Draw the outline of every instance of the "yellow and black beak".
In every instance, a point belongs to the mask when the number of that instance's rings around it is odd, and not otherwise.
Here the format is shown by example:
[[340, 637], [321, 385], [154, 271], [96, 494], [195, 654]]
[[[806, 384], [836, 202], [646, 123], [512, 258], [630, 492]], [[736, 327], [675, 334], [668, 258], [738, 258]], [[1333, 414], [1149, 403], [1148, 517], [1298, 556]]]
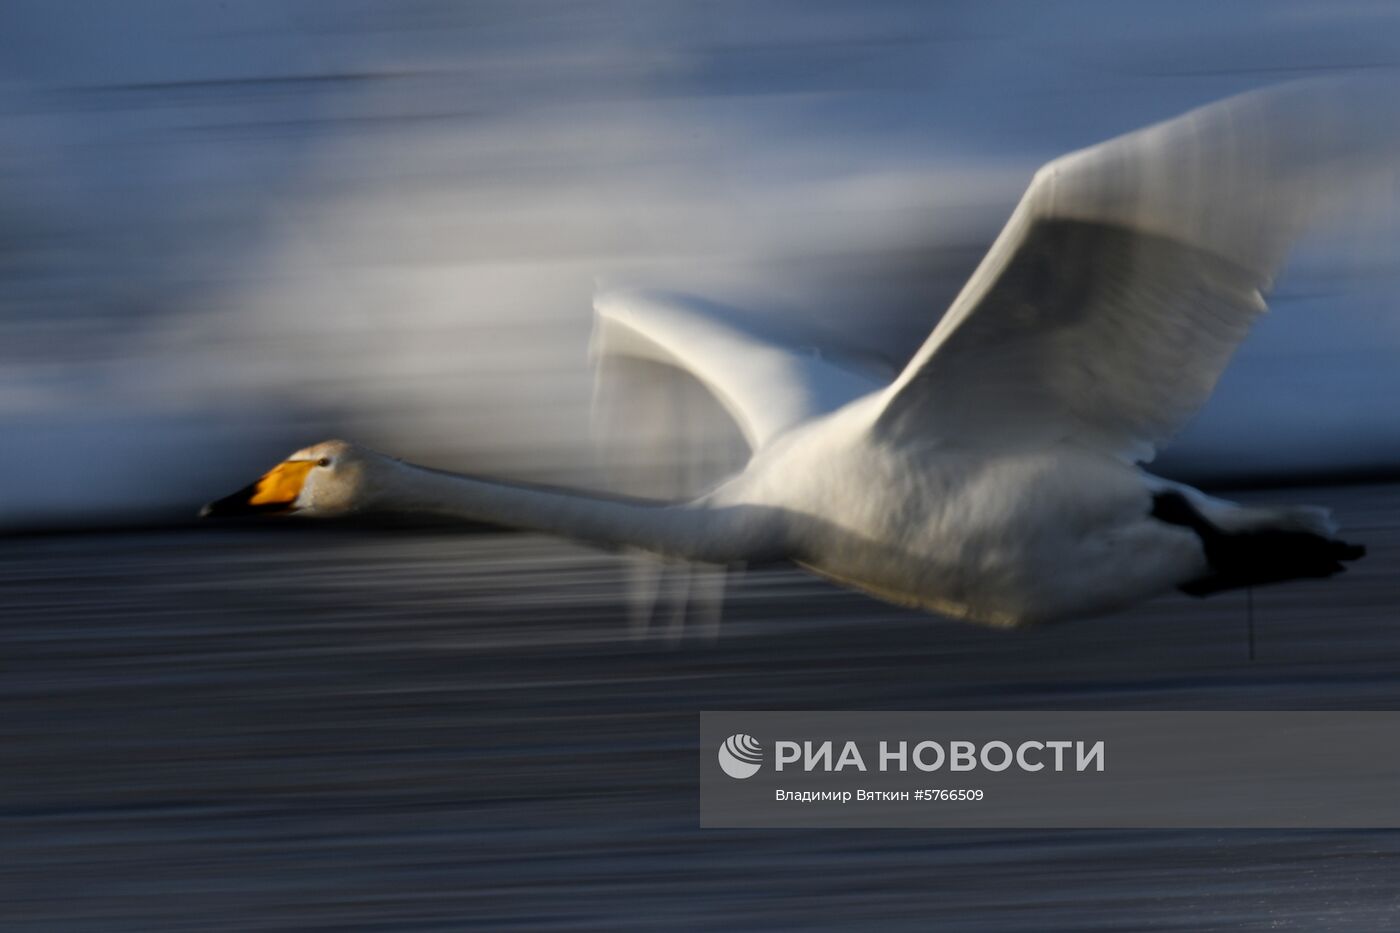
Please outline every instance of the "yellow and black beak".
[[200, 517], [217, 517], [265, 514], [286, 514], [296, 510], [295, 505], [308, 473], [317, 464], [311, 460], [290, 460], [279, 464], [255, 482], [233, 494], [205, 505], [200, 512]]

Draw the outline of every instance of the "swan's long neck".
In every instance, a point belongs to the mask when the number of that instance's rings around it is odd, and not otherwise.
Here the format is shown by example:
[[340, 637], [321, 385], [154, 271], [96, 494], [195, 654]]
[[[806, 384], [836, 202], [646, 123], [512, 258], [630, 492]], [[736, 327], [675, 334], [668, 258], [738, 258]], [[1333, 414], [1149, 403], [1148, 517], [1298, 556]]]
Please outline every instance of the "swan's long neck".
[[702, 503], [669, 504], [613, 498], [585, 492], [503, 482], [433, 470], [397, 461], [377, 485], [373, 507], [390, 512], [437, 514], [558, 535], [601, 544], [635, 547], [672, 557], [721, 563], [750, 559], [756, 551], [768, 552], [773, 547], [771, 523], [759, 521], [754, 514], [737, 514], [734, 509], [712, 508]]

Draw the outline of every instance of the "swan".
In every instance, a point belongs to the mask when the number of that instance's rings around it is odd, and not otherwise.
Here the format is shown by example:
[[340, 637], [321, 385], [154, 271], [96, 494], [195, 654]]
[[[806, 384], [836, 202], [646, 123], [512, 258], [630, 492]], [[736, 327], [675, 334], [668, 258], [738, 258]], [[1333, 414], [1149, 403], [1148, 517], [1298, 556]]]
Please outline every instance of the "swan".
[[689, 501], [658, 502], [446, 473], [334, 439], [299, 450], [244, 489], [205, 506], [202, 515], [266, 514], [436, 513], [646, 551], [668, 558], [722, 565], [783, 560], [888, 601], [995, 626], [1025, 626], [1101, 614], [1174, 589], [1201, 596], [1237, 587], [1338, 574], [1365, 549], [1340, 540], [1326, 509], [1243, 507], [1147, 472], [1145, 465], [1207, 399], [1237, 346], [1266, 307], [1263, 296], [1291, 244], [1318, 212], [1341, 176], [1359, 178], [1352, 131], [1372, 125], [1364, 113], [1338, 106], [1336, 92], [1297, 87], [1235, 97], [1053, 160], [1038, 171], [991, 249], [906, 367], [894, 377], [755, 333], [744, 318], [685, 295], [642, 289], [610, 290], [595, 296], [595, 352], [664, 362], [697, 376], [736, 420], [753, 453], [740, 472]]

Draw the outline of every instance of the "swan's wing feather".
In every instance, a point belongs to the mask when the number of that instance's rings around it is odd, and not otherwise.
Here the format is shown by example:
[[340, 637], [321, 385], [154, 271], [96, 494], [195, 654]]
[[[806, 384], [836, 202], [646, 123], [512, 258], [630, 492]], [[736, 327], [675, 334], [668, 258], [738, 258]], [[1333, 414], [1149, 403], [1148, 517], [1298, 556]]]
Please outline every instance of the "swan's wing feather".
[[[743, 315], [697, 299], [660, 292], [610, 291], [597, 297], [592, 352], [595, 382], [593, 424], [600, 464], [613, 491], [671, 500], [690, 498], [742, 467], [749, 453], [787, 429], [887, 385], [892, 373], [864, 372], [869, 362], [838, 365], [815, 352], [762, 334]], [[681, 640], [687, 619], [696, 619], [706, 640], [717, 638], [728, 568], [664, 566], [646, 558], [635, 558], [627, 576], [633, 634], [645, 638], [658, 623], [669, 641]]]
[[1265, 306], [1262, 296], [1297, 234], [1330, 198], [1343, 171], [1353, 180], [1394, 154], [1392, 125], [1374, 133], [1377, 112], [1344, 85], [1313, 84], [1242, 96], [1061, 158], [1040, 170], [991, 250], [907, 368], [890, 388], [875, 430], [900, 438], [933, 437], [941, 442], [982, 446], [1041, 444], [1069, 438], [1132, 460], [1149, 460], [1208, 398], [1231, 356]]
[[596, 297], [593, 348], [595, 366], [609, 358], [623, 357], [662, 363], [686, 371], [700, 381], [733, 417], [754, 451], [794, 426], [831, 411], [856, 398], [881, 388], [886, 382], [849, 364], [832, 362], [814, 348], [789, 345], [761, 332], [739, 314], [695, 298], [654, 291], [613, 291]]
[[968, 444], [1044, 444], [1070, 438], [1132, 460], [1147, 460], [1206, 399], [1255, 317], [1264, 310], [1258, 276], [1217, 256], [1176, 241], [1112, 225], [1080, 221], [1036, 219], [1018, 241], [1018, 247], [979, 300], [977, 313], [940, 341], [937, 351], [893, 397], [880, 418], [881, 428], [898, 432], [933, 431], [938, 437]]
[[[671, 365], [613, 352], [595, 358], [592, 428], [599, 478], [610, 492], [658, 500], [677, 501], [691, 499], [742, 469], [750, 453], [734, 422], [703, 385]], [[706, 637], [712, 636], [722, 613], [724, 568], [702, 568], [664, 563], [648, 555], [625, 555], [625, 584], [633, 637], [650, 638], [660, 633], [672, 641], [683, 637], [686, 618], [702, 619]]]

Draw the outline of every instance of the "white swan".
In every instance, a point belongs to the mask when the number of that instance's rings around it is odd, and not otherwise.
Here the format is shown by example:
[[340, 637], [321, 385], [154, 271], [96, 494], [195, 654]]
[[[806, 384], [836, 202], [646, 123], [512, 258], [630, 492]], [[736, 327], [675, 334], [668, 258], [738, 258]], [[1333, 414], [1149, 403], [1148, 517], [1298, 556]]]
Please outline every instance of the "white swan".
[[754, 453], [742, 472], [691, 502], [657, 503], [491, 481], [413, 466], [338, 440], [300, 450], [245, 489], [206, 507], [205, 514], [263, 512], [329, 515], [363, 511], [442, 513], [716, 564], [785, 559], [884, 599], [995, 625], [1022, 625], [1101, 613], [1177, 587], [1196, 594], [1289, 578], [1332, 575], [1364, 551], [1339, 541], [1323, 509], [1243, 509], [1139, 469], [1207, 398], [1236, 347], [1265, 306], [1260, 293], [1350, 154], [1365, 115], [1338, 108], [1335, 89], [1295, 88], [1233, 99], [1055, 160], [1038, 172], [1002, 234], [925, 343], [892, 383], [747, 332], [744, 322], [689, 299], [648, 292], [613, 292], [596, 299], [598, 350], [669, 362], [696, 375], [736, 417]]

